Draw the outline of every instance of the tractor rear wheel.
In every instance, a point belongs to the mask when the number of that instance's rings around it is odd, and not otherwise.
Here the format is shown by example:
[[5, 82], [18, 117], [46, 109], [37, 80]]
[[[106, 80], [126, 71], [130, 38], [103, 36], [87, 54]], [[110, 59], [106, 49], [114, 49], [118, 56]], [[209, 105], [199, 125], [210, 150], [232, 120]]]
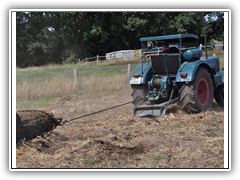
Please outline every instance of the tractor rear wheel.
[[178, 102], [178, 104], [185, 112], [190, 113], [197, 113], [203, 111], [209, 110], [212, 108], [213, 96], [213, 91], [212, 80], [210, 74], [206, 68], [200, 67], [197, 71], [194, 80], [188, 84], [185, 84], [181, 87], [180, 92], [180, 98]]
[[133, 103], [135, 107], [141, 105], [145, 104], [147, 105], [152, 103], [146, 98], [147, 94], [148, 91], [146, 86], [144, 85], [133, 85], [132, 87], [133, 91], [131, 95], [132, 95], [134, 103], [133, 101]]

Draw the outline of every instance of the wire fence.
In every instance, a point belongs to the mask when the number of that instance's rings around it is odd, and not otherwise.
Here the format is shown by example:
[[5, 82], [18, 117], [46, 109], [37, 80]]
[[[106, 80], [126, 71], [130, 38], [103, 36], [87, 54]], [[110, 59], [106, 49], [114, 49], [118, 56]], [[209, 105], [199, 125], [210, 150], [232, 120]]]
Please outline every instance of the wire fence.
[[[131, 65], [129, 64], [127, 65], [117, 66], [113, 67], [101, 68], [94, 69], [80, 70], [75, 70], [78, 68], [73, 68], [73, 70], [71, 71], [56, 72], [50, 73], [32, 74], [28, 75], [20, 75], [16, 77], [21, 77], [38, 76], [42, 75], [41, 76], [53, 74], [60, 74], [69, 73], [73, 73], [73, 81], [68, 81], [63, 83], [74, 83], [79, 82], [96, 81], [103, 80], [114, 79], [118, 78], [129, 77], [130, 75], [130, 69]], [[78, 80], [76, 79], [78, 75], [79, 72], [95, 71], [104, 70], [112, 69], [116, 69], [118, 68], [127, 68], [127, 74], [125, 75], [110, 77], [100, 78], [90, 79], [86, 79]], [[41, 87], [44, 86], [52, 85], [56, 83], [48, 83], [46, 84], [41, 84], [25, 86], [18, 86], [16, 87], [17, 89], [22, 88]], [[137, 65], [132, 65], [132, 67], [135, 67]]]
[[[73, 71], [71, 70], [69, 71], [54, 72], [46, 73], [32, 74], [22, 75], [18, 75], [15, 77], [21, 77], [36, 76], [41, 76], [48, 75], [59, 74], [72, 73]], [[103, 68], [85, 69], [87, 70], [78, 70], [78, 72], [84, 72], [93, 71], [97, 71], [111, 69], [115, 69], [125, 67], [127, 67], [127, 65], [121, 65], [123, 66], [118, 66]]]

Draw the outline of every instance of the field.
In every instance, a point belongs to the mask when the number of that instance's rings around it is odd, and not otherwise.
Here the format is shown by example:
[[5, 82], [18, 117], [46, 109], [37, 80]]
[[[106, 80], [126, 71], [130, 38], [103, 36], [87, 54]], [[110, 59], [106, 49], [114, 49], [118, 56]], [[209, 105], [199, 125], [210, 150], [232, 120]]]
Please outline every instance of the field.
[[[24, 140], [17, 145], [16, 154], [16, 162], [17, 168], [224, 168], [224, 114], [223, 109], [214, 102], [212, 110], [195, 114], [187, 114], [180, 110], [176, 104], [170, 105], [165, 116], [140, 118], [132, 117], [132, 111], [133, 105], [129, 104], [89, 116], [80, 118], [64, 124], [29, 141]], [[127, 68], [106, 69], [99, 71], [87, 71], [78, 75], [83, 79], [99, 79], [96, 81], [83, 81], [74, 88], [72, 83], [60, 83], [63, 82], [69, 82], [72, 77], [72, 73], [68, 76], [60, 74], [55, 75], [41, 76], [21, 77], [17, 78], [17, 91], [17, 110], [22, 109], [36, 109], [47, 108], [53, 112], [54, 116], [63, 118], [65, 120], [83, 116], [87, 114], [112, 107], [132, 100], [131, 93], [131, 89], [126, 76]], [[70, 65], [61, 67], [53, 66], [37, 68], [17, 69], [17, 75], [44, 73], [54, 71], [51, 69], [64, 68], [59, 71], [67, 71], [68, 67], [70, 71], [77, 65]], [[114, 66], [108, 64], [79, 65], [78, 69], [105, 68]], [[40, 86], [28, 87], [36, 84], [52, 84], [45, 86]], [[107, 77], [117, 77], [112, 79]]]

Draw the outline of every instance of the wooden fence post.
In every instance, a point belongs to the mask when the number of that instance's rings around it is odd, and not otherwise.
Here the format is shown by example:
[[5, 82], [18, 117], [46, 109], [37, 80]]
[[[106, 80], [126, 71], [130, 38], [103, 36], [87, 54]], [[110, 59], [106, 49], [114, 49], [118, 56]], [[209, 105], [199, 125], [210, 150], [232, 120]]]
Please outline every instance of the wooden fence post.
[[116, 55], [114, 51], [114, 60], [116, 64]]
[[98, 64], [98, 59], [99, 55], [97, 55], [97, 62]]
[[78, 75], [77, 68], [73, 68], [73, 72], [74, 82], [74, 88], [78, 87], [77, 86], [77, 81]]
[[87, 62], [87, 56], [86, 58], [86, 64]]
[[202, 51], [202, 44], [200, 44], [200, 48]]
[[131, 64], [128, 64], [128, 79], [130, 76], [130, 68]]

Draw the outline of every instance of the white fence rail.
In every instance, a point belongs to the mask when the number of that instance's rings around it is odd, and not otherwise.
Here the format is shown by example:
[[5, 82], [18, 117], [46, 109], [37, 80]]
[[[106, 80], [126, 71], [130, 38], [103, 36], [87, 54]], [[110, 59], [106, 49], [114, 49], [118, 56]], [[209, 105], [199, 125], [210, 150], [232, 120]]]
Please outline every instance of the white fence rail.
[[106, 58], [107, 60], [111, 60], [115, 58], [115, 57], [118, 58], [128, 58], [135, 57], [135, 51], [133, 50], [123, 50], [121, 51], [111, 52], [106, 54]]
[[135, 51], [133, 50], [128, 50], [126, 51], [122, 51], [107, 53], [106, 56], [99, 56], [99, 55], [92, 57], [87, 57], [84, 59], [83, 60], [79, 60], [79, 63], [87, 62], [85, 63], [96, 61], [96, 62], [111, 61], [116, 61], [118, 59], [127, 59], [135, 57], [141, 57], [141, 53], [135, 53]]

